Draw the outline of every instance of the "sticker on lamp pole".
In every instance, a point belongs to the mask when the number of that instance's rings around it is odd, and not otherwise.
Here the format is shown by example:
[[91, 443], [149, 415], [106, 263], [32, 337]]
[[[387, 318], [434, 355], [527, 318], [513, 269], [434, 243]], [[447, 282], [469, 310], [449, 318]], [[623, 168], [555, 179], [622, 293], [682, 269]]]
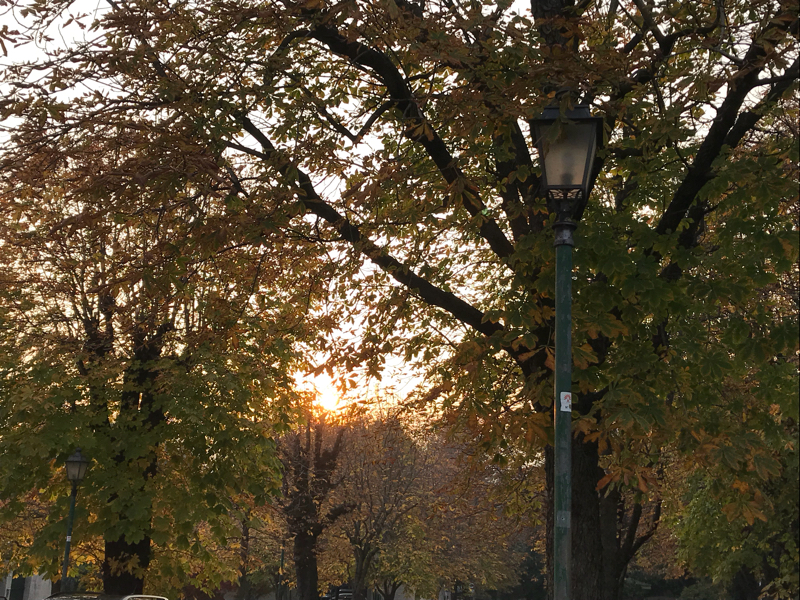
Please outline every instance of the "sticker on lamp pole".
[[572, 396], [571, 392], [560, 392], [560, 410], [562, 411], [571, 412], [572, 408]]

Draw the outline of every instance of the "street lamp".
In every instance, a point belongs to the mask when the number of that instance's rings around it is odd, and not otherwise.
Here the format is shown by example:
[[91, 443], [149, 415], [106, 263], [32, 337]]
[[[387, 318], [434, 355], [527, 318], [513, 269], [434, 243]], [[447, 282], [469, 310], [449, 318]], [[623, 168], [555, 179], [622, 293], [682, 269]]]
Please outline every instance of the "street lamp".
[[571, 387], [572, 365], [571, 338], [571, 291], [573, 234], [576, 224], [573, 218], [578, 203], [587, 199], [590, 192], [591, 173], [597, 147], [602, 144], [602, 118], [592, 117], [587, 106], [576, 106], [562, 114], [558, 107], [546, 107], [541, 117], [533, 121], [533, 135], [539, 154], [542, 171], [542, 185], [552, 210], [556, 213], [554, 246], [556, 250], [556, 273], [555, 378], [554, 417], [555, 436], [554, 519], [555, 523], [553, 557], [554, 600], [569, 600], [571, 596], [571, 418], [572, 404]]
[[72, 530], [75, 510], [77, 491], [78, 486], [85, 476], [90, 461], [81, 454], [80, 448], [77, 448], [75, 452], [66, 459], [65, 463], [67, 478], [72, 483], [70, 508], [68, 519], [65, 552], [62, 570], [61, 585], [61, 591], [73, 591], [65, 589], [67, 586], [67, 575], [69, 564], [69, 555], [70, 551]]

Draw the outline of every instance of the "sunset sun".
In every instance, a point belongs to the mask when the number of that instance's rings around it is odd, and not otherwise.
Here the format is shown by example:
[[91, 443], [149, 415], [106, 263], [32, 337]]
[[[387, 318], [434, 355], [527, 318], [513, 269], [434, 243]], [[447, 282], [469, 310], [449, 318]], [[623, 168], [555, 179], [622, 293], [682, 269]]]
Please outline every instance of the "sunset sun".
[[314, 404], [328, 411], [335, 411], [342, 407], [340, 400], [340, 395], [334, 383], [329, 376], [325, 374], [321, 374], [316, 376], [309, 376], [305, 378], [305, 382], [307, 389], [315, 394]]

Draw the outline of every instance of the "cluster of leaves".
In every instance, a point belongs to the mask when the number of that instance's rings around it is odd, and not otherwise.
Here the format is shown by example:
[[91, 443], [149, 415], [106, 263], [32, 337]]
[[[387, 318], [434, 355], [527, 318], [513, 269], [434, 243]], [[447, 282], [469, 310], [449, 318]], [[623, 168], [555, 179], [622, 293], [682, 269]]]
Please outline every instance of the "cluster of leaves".
[[[37, 180], [14, 181], [3, 191], [2, 322], [1, 337], [4, 359], [0, 373], [3, 457], [2, 478], [3, 519], [28, 518], [37, 507], [28, 496], [54, 500], [39, 528], [3, 559], [16, 570], [36, 569], [52, 576], [58, 573], [68, 500], [62, 460], [77, 446], [92, 459], [90, 475], [82, 486], [76, 525], [76, 569], [83, 560], [94, 564], [95, 571], [110, 558], [97, 548], [98, 540], [152, 541], [149, 585], [177, 591], [190, 581], [202, 587], [215, 586], [237, 569], [238, 558], [219, 551], [235, 530], [234, 499], [244, 497], [261, 505], [279, 490], [279, 470], [273, 437], [291, 421], [293, 397], [291, 373], [301, 366], [296, 347], [305, 327], [303, 314], [294, 312], [301, 303], [286, 295], [264, 293], [261, 281], [277, 281], [291, 272], [292, 255], [268, 254], [257, 247], [232, 245], [220, 223], [227, 219], [225, 198], [168, 174], [146, 189], [110, 185], [103, 190], [117, 204], [98, 211], [91, 202], [100, 185], [86, 180], [91, 161], [76, 150], [72, 157], [54, 156], [54, 164], [43, 164]], [[142, 138], [132, 145], [131, 153], [141, 152]]]
[[[781, 461], [781, 475], [760, 486], [755, 492], [749, 493], [750, 484], [723, 472], [716, 471], [716, 477], [696, 475], [687, 482], [685, 493], [686, 508], [673, 525], [673, 529], [681, 541], [678, 555], [696, 574], [710, 577], [724, 587], [752, 590], [746, 597], [757, 597], [762, 594], [776, 598], [794, 598], [798, 587], [798, 560], [800, 556], [800, 518], [795, 500], [798, 494], [798, 471], [797, 448], [793, 447], [779, 454]], [[745, 526], [740, 525], [739, 514], [746, 522]]]
[[[325, 353], [330, 365], [379, 376], [390, 352], [427, 376], [414, 400], [468, 430], [471, 444], [499, 466], [538, 459], [551, 434], [554, 272], [550, 213], [528, 135], [531, 121], [547, 103], [584, 101], [603, 117], [605, 147], [593, 165], [594, 195], [575, 206], [574, 367], [576, 435], [574, 471], [576, 563], [588, 570], [574, 581], [576, 598], [613, 598], [625, 569], [618, 530], [599, 527], [614, 520], [606, 492], [640, 494], [631, 509], [659, 496], [662, 470], [689, 457], [688, 471], [721, 465], [743, 486], [727, 515], [747, 525], [765, 512], [754, 504], [786, 467], [777, 449], [797, 442], [797, 386], [797, 296], [786, 292], [797, 275], [797, 28], [797, 3], [781, 0], [674, 3], [533, 1], [523, 15], [510, 3], [320, 1], [267, 3], [252, 0], [176, 3], [114, 1], [107, 12], [71, 18], [62, 2], [11, 2], [30, 28], [0, 33], [7, 45], [49, 41], [50, 26], [83, 27], [81, 38], [31, 64], [13, 60], [1, 70], [5, 94], [0, 113], [9, 142], [2, 155], [4, 203], [14, 208], [34, 188], [37, 201], [74, 174], [82, 203], [63, 214], [61, 232], [91, 237], [144, 198], [149, 230], [161, 231], [160, 206], [186, 206], [168, 244], [145, 244], [110, 254], [92, 241], [80, 261], [132, 255], [142, 276], [86, 282], [87, 293], [100, 286], [129, 310], [114, 340], [131, 339], [126, 359], [132, 364], [140, 325], [152, 338], [171, 313], [219, 310], [206, 338], [225, 365], [263, 331], [277, 359], [285, 332], [259, 328], [266, 321], [282, 326], [312, 312], [321, 335], [297, 334], [310, 347]], [[165, 360], [197, 350], [173, 323], [153, 368], [169, 372]], [[127, 398], [124, 380], [156, 372], [116, 367], [97, 380]], [[202, 302], [164, 301], [199, 273]], [[104, 326], [109, 302], [96, 293], [88, 314], [79, 301], [75, 313]], [[268, 314], [241, 326], [230, 315], [252, 316], [262, 301]], [[66, 367], [49, 388], [73, 390]], [[204, 201], [215, 204], [207, 219], [193, 216]], [[264, 264], [284, 265], [263, 278], [254, 276]], [[20, 299], [17, 311], [37, 315], [29, 299]]]

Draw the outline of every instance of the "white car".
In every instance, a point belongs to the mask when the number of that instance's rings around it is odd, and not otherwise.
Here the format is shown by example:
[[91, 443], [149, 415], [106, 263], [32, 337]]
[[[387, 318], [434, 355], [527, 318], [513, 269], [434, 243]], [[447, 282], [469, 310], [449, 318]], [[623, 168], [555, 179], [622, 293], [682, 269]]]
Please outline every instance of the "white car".
[[44, 600], [169, 600], [165, 597], [161, 596], [137, 594], [129, 595], [110, 595], [97, 592], [62, 592], [53, 594]]

